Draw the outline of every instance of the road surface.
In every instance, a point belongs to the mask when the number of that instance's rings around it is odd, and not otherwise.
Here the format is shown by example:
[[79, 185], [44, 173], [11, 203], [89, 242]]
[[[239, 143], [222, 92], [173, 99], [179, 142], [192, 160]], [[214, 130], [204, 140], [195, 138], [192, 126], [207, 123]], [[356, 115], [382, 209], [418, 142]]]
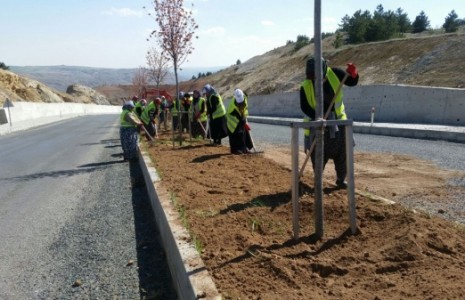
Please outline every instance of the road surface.
[[156, 229], [146, 191], [142, 184], [131, 187], [131, 177], [140, 176], [138, 165], [122, 161], [117, 114], [81, 117], [7, 135], [0, 138], [0, 299], [137, 299], [158, 295], [165, 299], [176, 299], [166, 261]]

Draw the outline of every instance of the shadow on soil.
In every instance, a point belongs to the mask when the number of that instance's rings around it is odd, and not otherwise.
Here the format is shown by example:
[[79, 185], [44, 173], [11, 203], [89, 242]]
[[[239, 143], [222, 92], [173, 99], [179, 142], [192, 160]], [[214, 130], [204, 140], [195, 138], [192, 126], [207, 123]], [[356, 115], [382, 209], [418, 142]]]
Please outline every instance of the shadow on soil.
[[[268, 246], [258, 245], [252, 245], [247, 249], [243, 255], [238, 256], [215, 267], [215, 269], [219, 269], [231, 264], [235, 263], [239, 263], [244, 260], [253, 257], [260, 257], [262, 253], [270, 253], [270, 251], [277, 250], [284, 248], [290, 248], [296, 245], [301, 243], [310, 244], [316, 245], [322, 239], [315, 233], [308, 236], [297, 238], [299, 239], [290, 239], [281, 244], [273, 244]], [[354, 236], [349, 228], [343, 232], [337, 237], [326, 241], [318, 248], [314, 251], [310, 251], [306, 250], [305, 251], [287, 256], [289, 258], [299, 258], [306, 257], [317, 256], [321, 254], [335, 246], [346, 243], [350, 238]], [[356, 234], [360, 234], [359, 230]]]
[[291, 199], [291, 193], [290, 191], [284, 192], [268, 195], [262, 195], [257, 197], [246, 203], [237, 203], [230, 205], [224, 209], [220, 211], [220, 214], [226, 214], [231, 211], [235, 212], [239, 212], [248, 208], [257, 206], [264, 207], [270, 207], [272, 211], [281, 205], [288, 203]]

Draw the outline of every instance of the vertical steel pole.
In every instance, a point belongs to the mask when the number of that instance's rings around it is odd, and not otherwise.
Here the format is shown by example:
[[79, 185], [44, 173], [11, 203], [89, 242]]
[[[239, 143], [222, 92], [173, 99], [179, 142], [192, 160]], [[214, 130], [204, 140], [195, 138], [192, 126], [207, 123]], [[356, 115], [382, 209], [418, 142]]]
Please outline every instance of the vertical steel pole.
[[9, 99], [7, 97], [6, 101], [8, 110], [8, 120], [10, 124], [10, 129], [11, 131], [12, 123], [12, 122], [10, 110], [10, 104], [11, 104]]
[[356, 211], [355, 194], [354, 171], [354, 167], [353, 144], [353, 125], [346, 125], [345, 128], [346, 157], [346, 162], [348, 178], [348, 191], [349, 213], [349, 221], [351, 229], [352, 234], [355, 234], [357, 232], [356, 217]]
[[300, 210], [299, 203], [299, 164], [298, 160], [299, 150], [299, 143], [298, 138], [299, 128], [294, 126], [291, 122], [292, 137], [291, 135], [291, 154], [292, 176], [292, 180], [291, 184], [292, 188], [292, 194], [293, 216], [293, 235], [294, 239], [299, 239], [299, 208]]
[[[322, 238], [324, 234], [323, 215], [324, 215], [323, 200], [323, 168], [324, 146], [324, 125], [320, 127], [315, 127], [316, 136], [315, 161], [314, 171], [315, 177], [314, 183], [315, 195], [314, 211], [315, 223], [315, 233], [318, 238]], [[314, 40], [315, 48], [314, 52], [315, 64], [315, 89], [316, 103], [315, 116], [316, 120], [321, 120], [323, 117], [323, 95], [322, 64], [321, 33], [321, 0], [315, 0], [314, 15]]]

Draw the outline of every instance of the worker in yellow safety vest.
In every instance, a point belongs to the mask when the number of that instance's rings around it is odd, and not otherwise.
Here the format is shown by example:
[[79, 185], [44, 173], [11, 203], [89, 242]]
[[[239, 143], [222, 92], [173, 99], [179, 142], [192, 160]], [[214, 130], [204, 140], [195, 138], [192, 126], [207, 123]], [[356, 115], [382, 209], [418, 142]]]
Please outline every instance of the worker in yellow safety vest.
[[226, 110], [221, 97], [219, 93], [209, 84], [206, 84], [202, 90], [202, 93], [206, 95], [207, 104], [207, 114], [209, 118], [210, 135], [215, 145], [221, 145], [221, 140], [227, 136]]
[[231, 154], [244, 154], [249, 153], [253, 146], [252, 140], [249, 133], [250, 129], [248, 122], [247, 124], [248, 108], [248, 98], [247, 94], [240, 89], [237, 89], [234, 91], [234, 95], [229, 104], [227, 112], [227, 124], [230, 148]]
[[[342, 90], [342, 88], [337, 96], [336, 92], [341, 84], [349, 86], [354, 86], [358, 84], [359, 76], [355, 65], [349, 63], [346, 70], [336, 67], [332, 68], [328, 66], [326, 60], [322, 58], [323, 90], [323, 100], [324, 114], [328, 111], [332, 101], [334, 100], [334, 104], [331, 109], [328, 119], [346, 120], [347, 116], [345, 112]], [[345, 180], [346, 174], [345, 130], [344, 126], [330, 126], [325, 129], [324, 140], [324, 149], [323, 168], [329, 159], [333, 159], [337, 176], [336, 183], [337, 187], [342, 188], [346, 188], [347, 184]], [[300, 89], [300, 106], [305, 115], [304, 121], [311, 121], [315, 120], [315, 111], [316, 103], [314, 83], [315, 79], [315, 59], [312, 57], [307, 60], [306, 67], [306, 78], [302, 83]], [[312, 142], [314, 138], [314, 130], [306, 129], [305, 132], [304, 142], [305, 152], [309, 151]], [[314, 165], [315, 161], [315, 150], [311, 155], [312, 164]]]
[[140, 119], [141, 119], [146, 130], [150, 137], [147, 136], [147, 140], [153, 140], [153, 138], [157, 136], [157, 128], [156, 119], [158, 115], [158, 103], [160, 102], [160, 98], [157, 97], [151, 101], [150, 102], [144, 109], [142, 112]]
[[192, 119], [192, 116], [190, 115], [191, 111], [190, 109], [192, 101], [193, 101], [191, 95], [187, 92], [182, 94], [184, 95], [183, 96], [181, 102], [181, 111], [183, 112], [181, 116], [181, 119], [182, 131], [189, 132], [189, 124]]
[[181, 91], [179, 94], [179, 96], [177, 99], [173, 99], [173, 101], [171, 109], [172, 122], [173, 128], [174, 131], [178, 130], [179, 120], [180, 102], [182, 101], [184, 94], [185, 93]]
[[138, 128], [141, 128], [142, 123], [137, 116], [134, 111], [135, 106], [133, 101], [128, 101], [123, 105], [123, 109], [120, 115], [120, 138], [123, 151], [123, 161], [132, 160], [137, 160], [138, 158], [137, 150], [138, 140]]
[[192, 116], [191, 128], [193, 137], [196, 138], [199, 136], [206, 138], [208, 135], [206, 131], [208, 118], [207, 115], [206, 102], [205, 98], [201, 97], [200, 90], [194, 90], [193, 92], [192, 103], [190, 107], [190, 116]]

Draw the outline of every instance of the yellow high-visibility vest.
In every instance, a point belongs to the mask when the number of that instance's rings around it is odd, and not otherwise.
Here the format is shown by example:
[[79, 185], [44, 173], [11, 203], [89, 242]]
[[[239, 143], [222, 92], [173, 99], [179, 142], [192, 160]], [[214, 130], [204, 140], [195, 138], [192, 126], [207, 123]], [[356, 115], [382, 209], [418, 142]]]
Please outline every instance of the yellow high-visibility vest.
[[[228, 129], [230, 132], [234, 132], [240, 121], [236, 116], [232, 114], [235, 110], [236, 111], [240, 114], [239, 108], [237, 107], [236, 102], [234, 97], [233, 97], [229, 104], [227, 114], [227, 125]], [[248, 117], [248, 99], [245, 95], [244, 98], [245, 105], [244, 110], [244, 117]]]
[[[306, 78], [301, 85], [303, 88], [308, 102], [311, 108], [315, 109], [316, 105], [315, 93], [313, 86], [312, 81]], [[346, 120], [347, 118], [344, 105], [342, 100], [343, 96], [342, 89], [339, 94], [336, 98], [334, 103], [334, 107], [336, 114], [336, 118], [340, 120]], [[327, 69], [327, 78], [334, 92], [337, 90], [340, 84], [340, 80], [334, 72], [329, 66]], [[305, 129], [304, 132], [305, 136], [310, 136], [310, 129]], [[312, 121], [309, 116], [304, 117], [304, 122]]]

